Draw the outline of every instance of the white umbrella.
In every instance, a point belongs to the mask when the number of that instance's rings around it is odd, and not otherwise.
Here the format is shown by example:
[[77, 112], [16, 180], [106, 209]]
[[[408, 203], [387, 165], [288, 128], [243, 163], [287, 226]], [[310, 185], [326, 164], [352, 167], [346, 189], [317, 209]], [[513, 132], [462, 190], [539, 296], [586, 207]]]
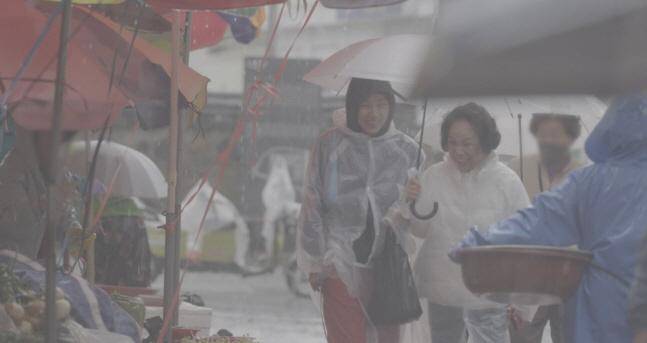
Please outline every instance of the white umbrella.
[[217, 190], [212, 202], [209, 203], [213, 188], [207, 181], [198, 192], [201, 181], [198, 181], [188, 193], [182, 203], [183, 208], [181, 216], [181, 223], [183, 232], [188, 232], [186, 244], [187, 251], [191, 254], [199, 250], [202, 245], [204, 235], [200, 231], [200, 225], [206, 211], [207, 211], [203, 228], [204, 232], [212, 232], [222, 230], [232, 225], [235, 225], [235, 261], [239, 267], [245, 267], [245, 257], [249, 243], [249, 230], [245, 221], [234, 204]]
[[[498, 154], [511, 156], [519, 156], [522, 147], [522, 155], [532, 154], [537, 152], [536, 144], [529, 131], [529, 125], [533, 113], [555, 113], [576, 115], [580, 117], [582, 125], [582, 135], [575, 143], [574, 148], [582, 148], [586, 138], [600, 119], [606, 109], [606, 105], [596, 97], [587, 95], [557, 95], [553, 96], [496, 97], [454, 98], [437, 98], [429, 100], [428, 107], [431, 123], [427, 126], [424, 138], [424, 143], [440, 150], [440, 124], [443, 117], [455, 107], [466, 103], [473, 102], [485, 107], [495, 119], [502, 136], [501, 143], [497, 149]], [[521, 118], [521, 136], [519, 130], [519, 118]]]
[[[119, 143], [103, 141], [100, 147], [94, 178], [109, 186], [114, 178], [114, 184], [112, 190], [113, 195], [128, 197], [132, 196], [143, 198], [158, 199], [166, 197], [167, 191], [167, 184], [163, 174], [153, 161], [141, 152]], [[85, 142], [78, 141], [71, 144], [69, 157], [72, 169], [80, 174], [84, 174], [88, 161], [85, 148]], [[94, 152], [98, 141], [90, 141], [91, 152]], [[90, 160], [93, 154], [89, 156]]]
[[[205, 211], [209, 202], [213, 189], [208, 182], [204, 184], [193, 200], [189, 204], [189, 199], [191, 199], [199, 188], [200, 182], [198, 182], [192, 188], [182, 202], [183, 206], [181, 221], [183, 230], [192, 233], [197, 233]], [[233, 203], [219, 192], [216, 192], [213, 200], [209, 207], [205, 220], [204, 229], [210, 231], [217, 231], [235, 222], [239, 215], [238, 211]]]
[[[340, 92], [345, 88], [352, 78], [359, 78], [388, 81], [395, 92], [405, 96], [409, 95], [413, 89], [414, 84], [418, 78], [418, 74], [425, 61], [425, 53], [429, 48], [429, 41], [425, 36], [409, 34], [411, 35], [397, 35], [371, 39], [353, 44], [337, 52], [326, 59], [304, 76], [304, 80], [322, 87]], [[419, 215], [415, 208], [415, 201], [410, 206], [414, 216], [420, 219], [429, 219], [437, 213], [437, 203], [432, 212], [426, 215]], [[422, 145], [419, 145], [417, 168], [419, 168]], [[426, 114], [425, 110], [422, 124], [424, 129]]]
[[407, 95], [411, 92], [418, 76], [418, 72], [425, 62], [425, 54], [429, 47], [429, 40], [426, 36], [409, 34], [411, 35], [397, 35], [371, 39], [355, 43], [331, 55], [304, 76], [305, 81], [318, 85], [324, 88], [340, 92], [344, 89], [352, 77], [388, 81], [397, 92]]

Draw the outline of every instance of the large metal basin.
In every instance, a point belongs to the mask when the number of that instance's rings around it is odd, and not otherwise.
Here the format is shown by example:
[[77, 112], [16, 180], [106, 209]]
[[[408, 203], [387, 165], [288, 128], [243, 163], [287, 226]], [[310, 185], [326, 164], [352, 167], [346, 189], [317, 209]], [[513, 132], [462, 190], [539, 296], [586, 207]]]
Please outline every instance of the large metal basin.
[[501, 245], [466, 248], [459, 252], [463, 281], [467, 288], [476, 295], [498, 303], [507, 304], [530, 305], [547, 305], [560, 303], [570, 297], [578, 287], [583, 273], [588, 266], [592, 258], [592, 254], [574, 249], [537, 246], [523, 246]]

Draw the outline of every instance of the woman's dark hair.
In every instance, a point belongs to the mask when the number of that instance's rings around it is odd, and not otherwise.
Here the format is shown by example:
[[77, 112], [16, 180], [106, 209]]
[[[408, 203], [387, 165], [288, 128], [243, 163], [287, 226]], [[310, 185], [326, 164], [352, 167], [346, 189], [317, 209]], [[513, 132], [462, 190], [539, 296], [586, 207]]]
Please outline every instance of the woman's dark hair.
[[563, 127], [565, 131], [568, 136], [575, 140], [580, 137], [581, 131], [581, 124], [580, 117], [575, 115], [570, 114], [548, 113], [534, 113], [532, 117], [530, 125], [530, 130], [533, 135], [536, 135], [538, 131], [541, 124], [552, 120], [558, 121]]
[[388, 118], [384, 125], [376, 135], [379, 136], [385, 133], [388, 129], [391, 123], [395, 109], [395, 96], [393, 91], [389, 82], [374, 80], [357, 78], [353, 78], [350, 82], [346, 95], [346, 115], [347, 127], [356, 132], [362, 132], [358, 120], [358, 113], [360, 105], [368, 99], [371, 95], [378, 94], [384, 95], [387, 99], [390, 108]]
[[484, 107], [474, 103], [469, 103], [455, 108], [444, 117], [441, 128], [441, 146], [444, 151], [448, 151], [448, 137], [451, 126], [457, 121], [464, 120], [468, 122], [476, 133], [479, 139], [479, 143], [483, 152], [488, 154], [497, 148], [501, 139], [501, 135], [494, 119]]

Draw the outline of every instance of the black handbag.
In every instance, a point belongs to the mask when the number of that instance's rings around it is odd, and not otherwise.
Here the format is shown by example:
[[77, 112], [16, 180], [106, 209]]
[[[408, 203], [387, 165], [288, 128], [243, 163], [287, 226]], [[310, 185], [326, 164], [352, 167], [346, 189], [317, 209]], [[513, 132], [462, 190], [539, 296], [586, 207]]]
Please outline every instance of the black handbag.
[[408, 255], [397, 241], [395, 233], [389, 228], [386, 234], [383, 251], [373, 259], [373, 271], [374, 275], [373, 290], [369, 303], [366, 310], [370, 320], [375, 326], [397, 325], [404, 324], [419, 319], [422, 314], [422, 308], [420, 304], [412, 270], [409, 261]]

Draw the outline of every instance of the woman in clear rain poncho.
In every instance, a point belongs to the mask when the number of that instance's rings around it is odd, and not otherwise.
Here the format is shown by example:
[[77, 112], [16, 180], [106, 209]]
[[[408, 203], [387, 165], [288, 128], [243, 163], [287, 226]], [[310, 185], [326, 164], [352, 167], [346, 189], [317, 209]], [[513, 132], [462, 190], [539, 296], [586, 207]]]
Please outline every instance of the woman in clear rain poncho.
[[[474, 227], [451, 254], [454, 258], [461, 247], [492, 244], [524, 244], [554, 246], [569, 246], [576, 245], [581, 249], [592, 253], [594, 263], [627, 282], [633, 281], [641, 239], [647, 231], [647, 98], [644, 93], [617, 98], [587, 139], [585, 151], [594, 164], [574, 171], [560, 187], [537, 196], [530, 207], [505, 220], [491, 226], [487, 231], [480, 232]], [[576, 343], [629, 343], [632, 339], [632, 330], [628, 322], [629, 287], [599, 268], [589, 268], [584, 274], [576, 293], [565, 303], [565, 342]]]
[[364, 311], [371, 294], [371, 260], [380, 249], [386, 228], [384, 217], [391, 208], [401, 206], [400, 201], [408, 170], [416, 165], [417, 146], [413, 140], [396, 129], [392, 123], [395, 107], [394, 92], [388, 82], [360, 79], [353, 79], [350, 83], [346, 97], [347, 127], [333, 127], [320, 137], [313, 150], [307, 177], [299, 227], [298, 261], [301, 269], [309, 275], [314, 289], [322, 291], [324, 319], [329, 343], [363, 343], [368, 342], [397, 343], [399, 334], [398, 327], [377, 328], [370, 324]]
[[441, 129], [441, 146], [447, 154], [443, 162], [433, 165], [422, 174], [419, 183], [413, 180], [407, 188], [411, 198], [419, 196], [417, 207], [423, 211], [432, 208], [434, 201], [439, 204], [438, 214], [428, 222], [415, 219], [407, 210], [400, 215], [410, 223], [413, 234], [425, 239], [415, 263], [415, 273], [420, 296], [429, 300], [429, 312], [432, 341], [444, 343], [457, 343], [465, 341], [465, 331], [469, 336], [469, 342], [488, 343], [509, 343], [507, 308], [478, 298], [469, 292], [462, 282], [460, 267], [450, 260], [446, 252], [464, 236], [470, 226], [492, 224], [529, 205], [529, 200], [523, 185], [515, 172], [499, 161], [494, 151], [501, 140], [495, 121], [483, 106], [472, 103], [456, 107], [444, 118]]

